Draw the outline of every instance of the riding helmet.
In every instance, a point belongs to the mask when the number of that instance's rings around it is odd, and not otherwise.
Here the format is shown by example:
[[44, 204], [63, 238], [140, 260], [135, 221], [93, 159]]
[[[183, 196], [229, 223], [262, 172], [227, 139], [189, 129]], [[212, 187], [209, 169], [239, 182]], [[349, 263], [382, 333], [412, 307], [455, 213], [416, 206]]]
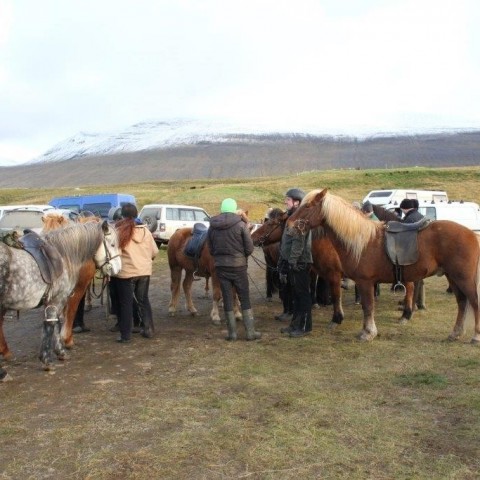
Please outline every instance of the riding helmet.
[[289, 197], [293, 199], [301, 202], [303, 199], [305, 195], [305, 193], [304, 191], [300, 189], [295, 187], [290, 189], [285, 193], [285, 197]]
[[402, 209], [410, 209], [415, 208], [415, 203], [413, 199], [404, 198], [400, 204], [399, 208]]

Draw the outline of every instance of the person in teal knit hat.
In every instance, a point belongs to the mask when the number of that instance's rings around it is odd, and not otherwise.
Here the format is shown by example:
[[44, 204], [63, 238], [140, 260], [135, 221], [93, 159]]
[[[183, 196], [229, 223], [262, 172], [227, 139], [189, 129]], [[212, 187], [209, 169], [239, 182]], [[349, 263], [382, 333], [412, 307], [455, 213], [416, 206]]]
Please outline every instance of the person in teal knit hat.
[[233, 341], [237, 339], [236, 322], [233, 310], [233, 288], [235, 288], [241, 304], [243, 321], [245, 326], [247, 340], [258, 340], [262, 335], [254, 330], [254, 319], [249, 296], [249, 283], [247, 271], [248, 263], [248, 257], [253, 253], [254, 247], [248, 226], [243, 216], [237, 214], [237, 202], [231, 198], [226, 198], [221, 203], [220, 214], [211, 218], [208, 233], [208, 244], [210, 252], [214, 259], [215, 270], [220, 283], [223, 299], [224, 310], [226, 318], [228, 333], [226, 340]]

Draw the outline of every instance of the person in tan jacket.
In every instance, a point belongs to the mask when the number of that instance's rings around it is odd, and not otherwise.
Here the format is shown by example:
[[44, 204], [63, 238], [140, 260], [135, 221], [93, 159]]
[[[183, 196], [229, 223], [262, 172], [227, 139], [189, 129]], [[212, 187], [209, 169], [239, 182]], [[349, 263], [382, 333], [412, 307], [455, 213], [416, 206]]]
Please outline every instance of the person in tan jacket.
[[112, 278], [118, 299], [117, 312], [120, 335], [117, 341], [124, 344], [131, 340], [133, 317], [133, 307], [135, 302], [140, 319], [143, 324], [142, 336], [146, 338], [153, 338], [154, 330], [151, 305], [149, 299], [149, 286], [152, 270], [153, 260], [159, 251], [151, 233], [146, 225], [140, 224], [136, 221], [138, 213], [135, 205], [128, 203], [123, 205], [121, 211], [122, 219], [116, 223], [116, 228], [119, 238], [119, 245], [121, 249], [122, 269], [116, 276]]

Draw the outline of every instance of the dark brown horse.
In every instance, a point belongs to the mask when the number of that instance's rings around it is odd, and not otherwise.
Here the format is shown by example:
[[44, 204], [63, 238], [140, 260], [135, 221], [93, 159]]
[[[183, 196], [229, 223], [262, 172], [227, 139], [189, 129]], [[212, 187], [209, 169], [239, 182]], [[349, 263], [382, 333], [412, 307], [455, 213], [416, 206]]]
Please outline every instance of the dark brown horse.
[[[211, 278], [212, 284], [212, 296], [213, 302], [210, 316], [212, 321], [216, 325], [220, 325], [219, 304], [222, 298], [219, 281], [216, 275], [213, 256], [212, 258], [206, 241], [202, 248], [198, 260], [194, 259], [184, 254], [185, 247], [192, 236], [193, 228], [180, 228], [171, 237], [168, 243], [167, 249], [167, 253], [171, 276], [171, 299], [169, 305], [169, 315], [174, 317], [176, 312], [180, 293], [180, 286], [183, 269], [185, 272], [185, 277], [183, 281], [183, 288], [185, 296], [187, 309], [194, 317], [198, 312], [193, 303], [191, 290], [194, 279], [198, 277], [203, 277], [207, 279]], [[241, 313], [238, 308], [238, 304], [235, 304], [235, 314], [236, 318], [241, 318]]]
[[[344, 317], [341, 298], [342, 293], [341, 291], [342, 269], [340, 259], [330, 240], [323, 233], [323, 229], [315, 229], [312, 233], [312, 246], [313, 268], [316, 274], [328, 281], [331, 293], [333, 306], [333, 314], [330, 326], [341, 323]], [[252, 234], [252, 238], [256, 246], [272, 245], [280, 241], [285, 223], [288, 217], [286, 213], [281, 214], [283, 215], [266, 220], [263, 225]]]
[[[374, 319], [374, 286], [375, 282], [392, 283], [395, 279], [394, 267], [386, 252], [385, 245], [385, 228], [383, 224], [366, 219], [361, 213], [339, 197], [329, 193], [325, 189], [308, 192], [297, 211], [287, 220], [287, 227], [303, 231], [322, 225], [342, 259], [342, 264], [345, 274], [356, 282], [360, 291], [364, 318], [363, 329], [360, 335], [360, 340], [372, 340], [378, 334]], [[463, 335], [466, 317], [474, 316], [475, 330], [472, 343], [480, 343], [480, 317], [479, 312], [480, 280], [480, 240], [471, 230], [452, 221], [434, 221], [418, 233], [417, 239], [419, 255], [418, 262], [403, 267], [403, 277], [406, 282], [411, 282], [437, 274], [445, 274], [456, 297], [458, 307], [457, 318], [449, 339], [454, 340]]]

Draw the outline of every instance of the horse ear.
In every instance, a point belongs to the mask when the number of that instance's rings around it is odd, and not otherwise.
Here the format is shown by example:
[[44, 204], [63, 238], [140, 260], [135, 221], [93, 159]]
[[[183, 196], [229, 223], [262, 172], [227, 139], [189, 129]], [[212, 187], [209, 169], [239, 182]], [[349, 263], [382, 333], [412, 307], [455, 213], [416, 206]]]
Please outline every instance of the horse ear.
[[311, 203], [318, 203], [322, 200], [323, 200], [326, 195], [328, 191], [328, 188], [326, 188], [322, 190], [322, 191], [315, 195], [314, 200], [315, 201]]
[[109, 226], [107, 220], [104, 220], [102, 224], [102, 230], [104, 234], [107, 234], [109, 230]]

